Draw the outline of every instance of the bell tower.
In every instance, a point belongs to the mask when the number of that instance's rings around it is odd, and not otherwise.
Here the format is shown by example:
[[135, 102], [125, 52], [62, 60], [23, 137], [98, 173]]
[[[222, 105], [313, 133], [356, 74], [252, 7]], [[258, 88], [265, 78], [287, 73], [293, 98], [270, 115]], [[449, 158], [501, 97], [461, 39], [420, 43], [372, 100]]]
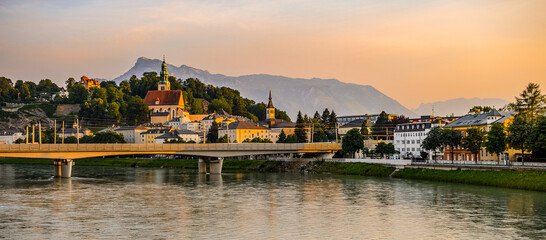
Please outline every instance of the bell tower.
[[271, 120], [275, 119], [275, 109], [272, 103], [271, 91], [271, 87], [270, 89], [269, 94], [269, 102], [266, 109], [266, 118], [267, 120]]
[[161, 69], [160, 76], [160, 80], [158, 83], [158, 90], [163, 91], [169, 91], [170, 89], [170, 83], [168, 79], [167, 65], [166, 64], [165, 60], [165, 56], [163, 56], [162, 68]]

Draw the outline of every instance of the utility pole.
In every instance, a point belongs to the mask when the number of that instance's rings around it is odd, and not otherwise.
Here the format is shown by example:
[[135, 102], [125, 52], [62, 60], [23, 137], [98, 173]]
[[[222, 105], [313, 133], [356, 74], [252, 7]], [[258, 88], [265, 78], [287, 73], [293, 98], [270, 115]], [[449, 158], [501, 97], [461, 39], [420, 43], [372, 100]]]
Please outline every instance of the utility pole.
[[76, 126], [77, 134], [76, 132], [77, 138], [77, 144], [79, 145], [80, 140], [79, 137], [79, 120], [77, 117], [76, 122]]
[[313, 142], [313, 136], [315, 133], [315, 124], [314, 122], [312, 126], [311, 124], [311, 142]]
[[65, 133], [64, 129], [65, 131], [64, 122], [63, 120], [62, 125], [62, 144], [64, 144]]
[[230, 136], [229, 128], [229, 124], [228, 122], [226, 126], [227, 132], [227, 140], [229, 144], [230, 142], [229, 134]]
[[204, 130], [203, 129], [204, 135], [203, 140], [203, 144], [206, 144], [206, 133], [207, 135], [206, 126], [206, 122], [203, 122]]
[[41, 125], [41, 120], [39, 123], [39, 142], [40, 146], [42, 143], [42, 139], [41, 130], [42, 132]]
[[57, 137], [56, 133], [56, 129], [57, 131], [56, 126], [56, 118], [54, 121], [54, 143], [52, 144], [56, 144], [56, 135]]
[[335, 123], [336, 131], [335, 130], [336, 136], [336, 143], [338, 143], [338, 125], [339, 124]]
[[28, 135], [29, 128], [30, 127], [26, 126], [26, 144], [28, 144], [28, 140], [29, 134]]

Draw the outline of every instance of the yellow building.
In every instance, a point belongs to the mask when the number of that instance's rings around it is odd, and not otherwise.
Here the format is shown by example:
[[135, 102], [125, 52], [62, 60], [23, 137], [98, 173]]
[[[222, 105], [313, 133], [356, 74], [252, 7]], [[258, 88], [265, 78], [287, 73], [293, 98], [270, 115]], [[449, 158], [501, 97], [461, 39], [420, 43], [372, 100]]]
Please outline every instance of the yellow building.
[[173, 130], [171, 129], [173, 128], [161, 128], [157, 129], [148, 129], [146, 132], [140, 133], [141, 140], [140, 143], [151, 144], [152, 144], [156, 143], [155, 139], [160, 136]]
[[219, 129], [218, 134], [219, 137], [222, 137], [227, 134], [230, 142], [235, 143], [241, 143], [245, 140], [248, 139], [252, 140], [254, 138], [259, 137], [263, 139], [271, 139], [271, 131], [267, 128], [263, 126], [258, 125], [258, 124], [246, 121], [240, 121], [238, 122], [234, 122], [226, 126]]
[[[504, 124], [506, 129], [511, 123], [516, 112], [500, 112], [494, 109], [488, 113], [468, 114], [444, 126], [444, 128], [456, 130], [460, 131], [464, 137], [467, 136], [467, 130], [476, 127], [488, 132], [493, 124], [500, 123]], [[459, 146], [453, 149], [453, 157], [455, 161], [476, 161], [475, 156], [465, 148]], [[485, 147], [483, 147], [478, 155], [477, 161], [497, 161], [499, 158], [497, 154], [491, 154], [486, 151]], [[507, 149], [501, 159], [508, 159], [515, 160], [516, 158], [517, 151], [513, 149]], [[444, 150], [444, 160], [451, 160], [451, 149], [447, 146]]]

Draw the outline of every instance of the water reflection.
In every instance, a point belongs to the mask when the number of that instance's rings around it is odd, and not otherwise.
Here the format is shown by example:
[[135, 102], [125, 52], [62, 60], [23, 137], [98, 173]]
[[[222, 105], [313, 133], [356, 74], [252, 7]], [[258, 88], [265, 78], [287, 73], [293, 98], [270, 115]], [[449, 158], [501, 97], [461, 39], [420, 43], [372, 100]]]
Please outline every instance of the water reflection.
[[460, 238], [469, 239], [540, 238], [546, 233], [546, 194], [534, 192], [477, 186], [382, 178], [318, 175], [247, 173], [203, 174], [173, 169], [158, 169], [83, 167], [75, 167], [72, 179], [52, 178], [53, 169], [46, 166], [28, 166], [0, 165], [0, 237], [21, 238], [170, 238], [199, 239], [203, 238], [324, 239], [354, 238], [393, 239], [433, 239]]

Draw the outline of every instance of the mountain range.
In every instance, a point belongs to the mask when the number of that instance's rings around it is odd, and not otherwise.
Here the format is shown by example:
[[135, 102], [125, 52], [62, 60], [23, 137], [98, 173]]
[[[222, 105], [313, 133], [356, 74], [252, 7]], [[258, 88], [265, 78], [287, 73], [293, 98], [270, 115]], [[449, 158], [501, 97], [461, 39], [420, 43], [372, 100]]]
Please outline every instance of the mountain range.
[[[445, 116], [453, 114], [458, 116], [466, 114], [472, 106], [494, 106], [498, 108], [505, 106], [509, 101], [498, 98], [459, 98], [429, 103], [423, 103], [417, 108], [410, 110], [398, 102], [369, 85], [361, 85], [349, 83], [345, 83], [335, 79], [322, 79], [318, 78], [306, 79], [264, 74], [257, 74], [238, 76], [228, 76], [221, 74], [212, 74], [207, 71], [184, 65], [178, 67], [167, 63], [167, 69], [170, 74], [181, 79], [196, 78], [205, 83], [220, 87], [224, 86], [238, 90], [242, 96], [260, 102], [267, 103], [269, 87], [271, 88], [274, 106], [285, 111], [294, 118], [299, 110], [311, 115], [316, 111], [322, 112], [323, 108], [333, 109], [338, 116], [348, 115], [375, 114], [384, 111], [391, 113], [413, 117], [433, 114], [437, 116]], [[132, 68], [125, 73], [112, 80], [119, 82], [130, 79], [133, 75], [140, 77], [146, 72], [160, 72], [162, 61], [158, 59], [151, 59], [144, 57], [139, 57]]]
[[440, 101], [431, 103], [424, 103], [420, 104], [418, 108], [412, 110], [417, 114], [422, 115], [450, 116], [450, 115], [461, 116], [467, 114], [470, 109], [475, 106], [488, 106], [497, 108], [501, 108], [508, 104], [508, 101], [503, 99], [497, 98], [457, 98], [444, 101]]
[[[415, 114], [395, 100], [382, 93], [370, 85], [361, 85], [349, 83], [345, 83], [335, 79], [321, 79], [317, 78], [307, 79], [261, 74], [245, 75], [236, 77], [219, 74], [212, 74], [206, 71], [184, 65], [178, 67], [167, 63], [167, 71], [179, 79], [196, 78], [205, 83], [217, 86], [224, 86], [238, 90], [242, 96], [260, 102], [267, 102], [269, 88], [271, 88], [274, 106], [287, 112], [291, 117], [295, 117], [298, 111], [312, 115], [316, 111], [322, 112], [323, 108], [333, 109], [338, 116], [347, 115], [358, 115], [367, 113], [374, 114], [383, 111], [409, 116], [414, 116]], [[128, 80], [133, 75], [141, 77], [144, 72], [160, 72], [162, 60], [140, 57], [131, 69], [113, 80], [119, 83], [124, 80]]]

